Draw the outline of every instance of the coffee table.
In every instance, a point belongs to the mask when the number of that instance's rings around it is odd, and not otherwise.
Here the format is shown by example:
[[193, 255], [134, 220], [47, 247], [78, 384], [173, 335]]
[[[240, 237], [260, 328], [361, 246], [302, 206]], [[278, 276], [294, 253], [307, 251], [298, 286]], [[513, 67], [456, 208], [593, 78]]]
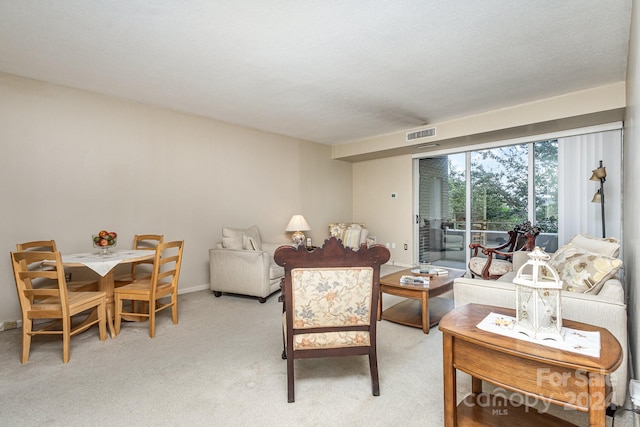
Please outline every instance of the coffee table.
[[[409, 268], [385, 276], [380, 278], [380, 294], [378, 304], [378, 320], [384, 319], [407, 326], [421, 328], [425, 334], [429, 333], [430, 327], [438, 324], [441, 318], [454, 307], [453, 299], [439, 298], [437, 296], [452, 290], [454, 279], [461, 277], [465, 274], [465, 270], [447, 269], [449, 275], [432, 276], [428, 287], [418, 284], [411, 284], [399, 283], [402, 275], [414, 275]], [[408, 298], [383, 311], [382, 298], [382, 293]]]

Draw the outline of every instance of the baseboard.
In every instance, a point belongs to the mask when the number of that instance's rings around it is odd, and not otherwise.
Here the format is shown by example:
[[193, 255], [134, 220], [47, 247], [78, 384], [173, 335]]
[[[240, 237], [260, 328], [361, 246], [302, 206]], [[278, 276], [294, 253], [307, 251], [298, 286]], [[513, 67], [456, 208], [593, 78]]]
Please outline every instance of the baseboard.
[[210, 289], [210, 286], [207, 282], [207, 284], [192, 286], [186, 288], [180, 287], [178, 287], [178, 295], [183, 294], [205, 290]]
[[22, 320], [17, 320], [15, 321], [6, 321], [0, 324], [0, 332], [23, 327], [22, 326]]

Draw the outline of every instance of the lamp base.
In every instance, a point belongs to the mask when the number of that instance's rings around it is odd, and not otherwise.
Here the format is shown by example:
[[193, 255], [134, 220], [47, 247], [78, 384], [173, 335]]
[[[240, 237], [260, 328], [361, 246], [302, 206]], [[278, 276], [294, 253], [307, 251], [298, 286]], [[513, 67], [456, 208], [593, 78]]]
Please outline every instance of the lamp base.
[[292, 237], [293, 243], [297, 246], [303, 245], [303, 244], [305, 240], [305, 235], [301, 231], [297, 231], [293, 233]]

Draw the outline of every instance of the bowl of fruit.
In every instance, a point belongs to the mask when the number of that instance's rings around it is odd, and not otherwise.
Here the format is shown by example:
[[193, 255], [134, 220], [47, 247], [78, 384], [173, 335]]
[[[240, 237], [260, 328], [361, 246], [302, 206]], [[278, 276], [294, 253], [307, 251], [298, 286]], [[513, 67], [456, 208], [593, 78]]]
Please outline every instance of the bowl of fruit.
[[92, 238], [93, 246], [100, 249], [100, 254], [105, 255], [109, 254], [109, 250], [115, 247], [117, 243], [117, 233], [112, 231], [101, 230], [97, 235], [93, 235]]

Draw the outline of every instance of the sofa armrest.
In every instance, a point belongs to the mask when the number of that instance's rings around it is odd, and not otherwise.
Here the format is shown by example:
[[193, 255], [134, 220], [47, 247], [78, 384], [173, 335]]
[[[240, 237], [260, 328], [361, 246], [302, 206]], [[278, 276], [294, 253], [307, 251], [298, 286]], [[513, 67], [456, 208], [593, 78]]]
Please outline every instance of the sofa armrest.
[[512, 267], [513, 271], [517, 272], [521, 267], [529, 261], [529, 257], [528, 256], [529, 252], [527, 251], [517, 251], [513, 253], [512, 262]]
[[266, 242], [262, 242], [262, 249], [263, 251], [268, 253], [272, 258], [274, 254], [276, 249], [281, 246], [293, 246], [293, 243], [288, 242], [282, 243]]

